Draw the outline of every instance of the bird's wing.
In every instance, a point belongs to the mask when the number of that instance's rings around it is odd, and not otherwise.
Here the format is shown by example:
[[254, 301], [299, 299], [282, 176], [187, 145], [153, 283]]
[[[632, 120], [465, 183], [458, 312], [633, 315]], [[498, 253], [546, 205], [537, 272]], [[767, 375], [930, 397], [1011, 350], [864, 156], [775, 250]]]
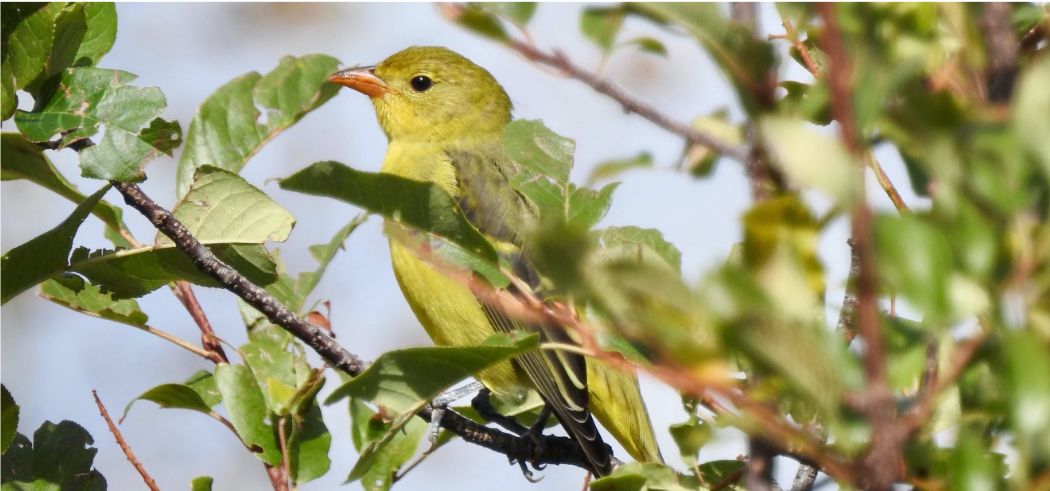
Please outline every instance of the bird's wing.
[[[474, 152], [450, 152], [449, 156], [456, 168], [459, 182], [459, 202], [467, 218], [484, 234], [497, 240], [518, 247], [516, 251], [503, 250], [500, 254], [514, 266], [515, 273], [535, 288], [539, 285], [538, 276], [522, 250], [525, 238], [536, 222], [536, 212], [530, 203], [511, 187], [507, 173], [512, 171], [500, 150], [492, 153], [501, 157], [490, 157]], [[527, 374], [545, 401], [551, 405], [559, 421], [582, 447], [597, 475], [602, 476], [611, 472], [611, 452], [600, 436], [589, 408], [586, 359], [581, 355], [560, 350], [546, 350], [518, 356], [515, 360]], [[499, 332], [539, 332], [542, 341], [574, 345], [578, 344], [563, 327], [553, 323], [529, 322], [508, 315], [502, 307], [487, 300], [478, 298], [486, 315], [495, 330]], [[533, 294], [514, 290], [516, 294]]]

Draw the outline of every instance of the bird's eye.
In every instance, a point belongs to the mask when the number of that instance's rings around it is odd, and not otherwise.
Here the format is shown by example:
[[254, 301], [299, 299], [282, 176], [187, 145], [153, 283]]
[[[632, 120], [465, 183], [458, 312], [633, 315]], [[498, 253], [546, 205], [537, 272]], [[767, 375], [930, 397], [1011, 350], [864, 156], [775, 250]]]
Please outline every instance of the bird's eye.
[[432, 87], [433, 81], [429, 77], [423, 76], [417, 76], [412, 79], [410, 83], [413, 89], [418, 92], [423, 92], [427, 90]]

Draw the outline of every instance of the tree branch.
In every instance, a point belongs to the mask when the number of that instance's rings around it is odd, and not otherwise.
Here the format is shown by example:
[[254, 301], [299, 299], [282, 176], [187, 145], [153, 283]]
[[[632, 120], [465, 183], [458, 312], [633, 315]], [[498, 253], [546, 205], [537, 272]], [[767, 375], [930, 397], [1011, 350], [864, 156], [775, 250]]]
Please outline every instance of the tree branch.
[[1017, 60], [1020, 47], [1015, 39], [1010, 20], [1010, 5], [1002, 2], [991, 2], [984, 5], [980, 23], [985, 35], [986, 51], [988, 59], [987, 68], [988, 100], [993, 103], [1004, 103], [1009, 101], [1017, 74]]
[[95, 390], [91, 391], [102, 416], [106, 422], [111, 432], [128, 460], [139, 473], [147, 486], [152, 491], [160, 491], [159, 487], [137, 459], [117, 428], [110, 417], [107, 410], [100, 400]]
[[[280, 326], [309, 346], [332, 366], [352, 376], [357, 376], [367, 368], [368, 364], [348, 351], [316, 326], [299, 318], [270, 295], [218, 259], [205, 247], [169, 212], [155, 203], [136, 184], [111, 181], [114, 187], [124, 196], [125, 202], [144, 216], [159, 230], [171, 239], [177, 248], [187, 254], [198, 269], [217, 280], [225, 289], [235, 294], [262, 313], [273, 323]], [[538, 439], [507, 434], [472, 421], [453, 411], [445, 410], [440, 426], [469, 442], [505, 455], [513, 461], [522, 461], [537, 465], [547, 464], [576, 466], [589, 470], [589, 466], [578, 444], [566, 437], [548, 436]], [[416, 415], [429, 422], [432, 416], [431, 408], [425, 407]]]
[[747, 150], [720, 139], [710, 134], [675, 120], [652, 106], [629, 94], [612, 82], [584, 69], [573, 63], [562, 52], [546, 53], [529, 44], [516, 40], [510, 40], [509, 47], [530, 61], [557, 69], [567, 76], [583, 82], [598, 92], [610, 97], [618, 102], [628, 111], [636, 113], [668, 131], [678, 135], [691, 143], [707, 146], [739, 162], [746, 163], [748, 155]]
[[[858, 332], [864, 341], [863, 361], [867, 383], [865, 388], [863, 410], [872, 425], [871, 441], [866, 451], [857, 461], [857, 475], [863, 480], [858, 487], [879, 491], [890, 491], [898, 477], [901, 460], [900, 447], [901, 441], [892, 431], [896, 407], [886, 379], [885, 354], [879, 325], [875, 261], [873, 246], [873, 214], [867, 203], [863, 185], [859, 188], [860, 198], [852, 213], [852, 245], [858, 258], [857, 293], [855, 317]], [[841, 137], [846, 147], [860, 163], [866, 159], [866, 151], [861, 143], [855, 123], [851, 88], [853, 69], [836, 21], [835, 4], [816, 4], [825, 28], [821, 39], [828, 57], [829, 70], [827, 75], [831, 96], [831, 112], [839, 124]], [[864, 174], [861, 166], [858, 171], [862, 179]]]

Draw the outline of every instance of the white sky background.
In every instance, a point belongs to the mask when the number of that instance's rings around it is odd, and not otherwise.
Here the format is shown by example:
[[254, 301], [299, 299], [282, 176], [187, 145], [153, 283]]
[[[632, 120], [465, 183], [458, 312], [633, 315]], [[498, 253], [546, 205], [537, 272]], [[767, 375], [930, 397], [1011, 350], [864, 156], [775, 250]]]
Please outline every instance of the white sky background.
[[[446, 22], [431, 4], [150, 4], [118, 3], [119, 28], [116, 44], [99, 66], [127, 70], [140, 76], [135, 85], [161, 87], [169, 102], [165, 117], [179, 119], [185, 132], [197, 106], [218, 86], [248, 71], [271, 71], [281, 56], [326, 53], [348, 65], [373, 64], [410, 45], [441, 45], [457, 51], [492, 72], [514, 100], [516, 118], [541, 119], [554, 131], [577, 141], [574, 181], [581, 182], [596, 163], [649, 150], [660, 168], [672, 167], [681, 153], [683, 140], [634, 115], [626, 115], [615, 102], [577, 82], [547, 75], [500, 46]], [[21, 407], [19, 431], [29, 435], [44, 421], [72, 420], [84, 426], [96, 439], [96, 465], [114, 490], [143, 488], [143, 484], [106, 429], [89, 392], [94, 388], [115, 418], [129, 400], [158, 384], [180, 381], [211, 364], [157, 338], [125, 326], [76, 314], [26, 292], [3, 307], [2, 379]], [[281, 254], [292, 274], [315, 267], [305, 247], [326, 241], [358, 212], [353, 207], [331, 200], [282, 191], [267, 179], [287, 176], [316, 161], [336, 160], [363, 170], [377, 171], [387, 146], [366, 96], [346, 90], [272, 141], [241, 172], [296, 216], [297, 224]], [[692, 283], [721, 261], [741, 235], [738, 219], [750, 202], [746, 180], [739, 164], [723, 160], [713, 177], [700, 182], [668, 170], [627, 173], [602, 226], [629, 225], [660, 229], [682, 251], [684, 276]], [[431, 344], [396, 287], [379, 221], [374, 217], [351, 236], [310, 298], [332, 300], [334, 328], [345, 347], [368, 360], [387, 350]], [[121, 427], [124, 437], [163, 490], [186, 489], [193, 476], [214, 476], [216, 490], [270, 488], [261, 464], [219, 423], [194, 411], [160, 410], [154, 403], [138, 402]], [[645, 35], [661, 39], [670, 50], [667, 59], [624, 48], [609, 60], [605, 74], [630, 91], [683, 122], [727, 106], [738, 121], [742, 114], [727, 82], [692, 40], [629, 17], [619, 40]], [[458, 441], [440, 450], [408, 475], [395, 489], [579, 489], [585, 473], [575, 467], [547, 467], [542, 484], [529, 484], [501, 455]], [[2, 248], [4, 252], [57, 225], [75, 205], [22, 180], [2, 184]], [[601, 53], [578, 33], [579, 4], [542, 4], [529, 27], [541, 48], [560, 48], [583, 67], [597, 67]], [[330, 473], [302, 489], [332, 489], [344, 480], [355, 460], [345, 403], [322, 409], [333, 438]], [[671, 465], [682, 468], [666, 426], [686, 419], [674, 390], [643, 376], [642, 386], [664, 456]], [[847, 225], [839, 219], [821, 239], [821, 254], [829, 275], [828, 305], [832, 323], [836, 318], [848, 265]], [[138, 301], [154, 326], [196, 343], [200, 332], [166, 287]], [[196, 287], [195, 291], [219, 336], [237, 346], [247, 340], [231, 293]], [[174, 204], [174, 174], [177, 158], [161, 158], [148, 165], [145, 192], [168, 209]], [[700, 452], [702, 461], [734, 457], [747, 451], [739, 433], [728, 429]], [[897, 154], [888, 148], [876, 153], [907, 202], [916, 202]], [[73, 152], [49, 152], [56, 166], [87, 195], [102, 183], [80, 178]], [[93, 216], [83, 225], [75, 245], [105, 248], [101, 223]], [[124, 220], [143, 243], [156, 234], [150, 224], [128, 208]], [[787, 57], [787, 42], [779, 42], [783, 70], [791, 80], [809, 81], [808, 73]], [[760, 11], [764, 32], [782, 32], [773, 5], [763, 4]], [[787, 488], [795, 471], [795, 463], [780, 458], [778, 481]], [[869, 194], [880, 209], [893, 208], [869, 175]], [[123, 204], [117, 192], [106, 196], [111, 203]], [[333, 373], [324, 393], [337, 385]], [[2, 129], [16, 130], [9, 120]]]

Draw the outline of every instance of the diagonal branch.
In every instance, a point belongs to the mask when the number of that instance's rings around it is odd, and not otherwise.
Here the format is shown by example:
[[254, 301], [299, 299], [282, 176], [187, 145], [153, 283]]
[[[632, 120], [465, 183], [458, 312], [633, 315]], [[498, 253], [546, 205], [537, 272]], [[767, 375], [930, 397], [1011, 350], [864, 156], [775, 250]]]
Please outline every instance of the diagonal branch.
[[[261, 288], [251, 283], [236, 271], [218, 259], [205, 247], [168, 211], [156, 204], [135, 184], [116, 181], [111, 181], [113, 185], [124, 197], [126, 203], [141, 213], [159, 230], [171, 239], [178, 249], [187, 254], [198, 269], [214, 278], [227, 290], [237, 295], [266, 316], [273, 323], [280, 326], [309, 346], [332, 366], [352, 376], [357, 376], [367, 368], [368, 364], [336, 342], [319, 327], [298, 317]], [[541, 438], [521, 437], [505, 433], [474, 422], [453, 411], [445, 410], [440, 426], [469, 442], [505, 455], [513, 461], [522, 461], [534, 464], [570, 465], [590, 469], [578, 444], [566, 437], [546, 436]], [[432, 416], [431, 408], [425, 407], [416, 415], [429, 422]]]
[[152, 491], [160, 491], [155, 482], [135, 456], [110, 417], [105, 407], [99, 398], [96, 391], [92, 389], [92, 394], [101, 414], [115, 438], [117, 442], [129, 461], [140, 474], [148, 488]]

